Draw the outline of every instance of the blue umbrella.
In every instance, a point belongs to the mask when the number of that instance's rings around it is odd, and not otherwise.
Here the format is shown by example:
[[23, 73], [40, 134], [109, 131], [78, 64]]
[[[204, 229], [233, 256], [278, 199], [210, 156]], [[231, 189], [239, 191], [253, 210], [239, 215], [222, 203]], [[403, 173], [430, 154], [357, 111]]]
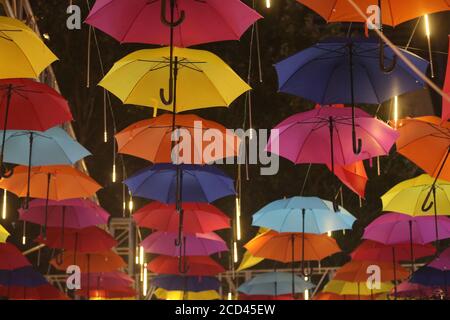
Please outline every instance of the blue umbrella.
[[[375, 39], [355, 39], [343, 38], [321, 42], [286, 59], [275, 65], [278, 76], [280, 91], [302, 97], [323, 105], [338, 104], [351, 104], [353, 109], [353, 148], [355, 153], [359, 155], [361, 148], [361, 139], [357, 142], [354, 121], [354, 108], [356, 103], [375, 104], [380, 104], [396, 96], [423, 88], [425, 84], [403, 61], [398, 61], [395, 69], [388, 73], [380, 70], [378, 62], [379, 56], [379, 45]], [[403, 54], [420, 70], [425, 73], [429, 63], [425, 60], [403, 49]], [[387, 60], [393, 62], [395, 55], [392, 49], [386, 46], [385, 55]]]
[[0, 270], [0, 285], [8, 287], [14, 286], [23, 287], [37, 287], [48, 283], [46, 279], [42, 275], [36, 271], [31, 267], [27, 266], [29, 267], [25, 267], [13, 270]]
[[339, 207], [339, 212], [334, 212], [333, 203], [316, 197], [294, 197], [275, 201], [265, 206], [253, 215], [253, 226], [263, 227], [274, 230], [278, 232], [323, 234], [332, 231], [351, 229], [353, 224], [357, 219], [342, 207]]
[[217, 278], [213, 277], [203, 277], [189, 276], [167, 275], [160, 275], [153, 278], [151, 282], [153, 286], [157, 287], [162, 288], [169, 291], [188, 291], [197, 292], [214, 290], [217, 291], [220, 287], [220, 282]]
[[308, 281], [306, 281], [301, 277], [282, 272], [272, 272], [259, 275], [241, 285], [238, 289], [238, 291], [248, 295], [266, 295], [275, 296], [289, 294], [302, 293], [306, 290], [312, 289], [316, 286]]
[[410, 281], [412, 283], [420, 284], [425, 286], [434, 287], [438, 287], [443, 289], [447, 291], [450, 285], [450, 271], [445, 271], [426, 266], [419, 269], [412, 274]]

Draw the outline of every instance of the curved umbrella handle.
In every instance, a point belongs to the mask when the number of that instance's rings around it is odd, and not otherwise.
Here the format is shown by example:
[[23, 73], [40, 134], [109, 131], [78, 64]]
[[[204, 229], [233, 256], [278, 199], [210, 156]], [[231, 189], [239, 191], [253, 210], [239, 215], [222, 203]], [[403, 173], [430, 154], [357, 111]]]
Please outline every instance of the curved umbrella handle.
[[380, 37], [379, 56], [379, 62], [380, 70], [384, 72], [385, 73], [390, 73], [396, 68], [397, 64], [397, 57], [395, 54], [393, 58], [392, 65], [387, 67], [386, 68], [385, 61], [385, 53], [384, 48], [385, 50], [385, 45], [382, 39]]
[[185, 18], [185, 12], [183, 9], [180, 13], [180, 17], [177, 21], [173, 21], [173, 13], [175, 5], [175, 0], [168, 0], [170, 1], [171, 11], [171, 21], [166, 20], [166, 6], [167, 8], [166, 0], [161, 0], [161, 22], [165, 25], [172, 28], [176, 27], [180, 25], [184, 22]]
[[[433, 191], [434, 186], [433, 186], [428, 193], [423, 203], [421, 208], [423, 212], [428, 212], [433, 207], [434, 203], [433, 201], [430, 201], [430, 198]], [[428, 203], [429, 201], [429, 205]]]
[[354, 129], [352, 133], [352, 137], [353, 151], [355, 155], [357, 155], [361, 153], [362, 149], [362, 141], [361, 139], [356, 137], [356, 133]]
[[64, 249], [62, 249], [60, 254], [56, 256], [55, 261], [58, 266], [61, 266], [64, 262], [63, 253], [64, 255]]
[[4, 179], [10, 178], [13, 174], [13, 170], [8, 168], [8, 167], [5, 163], [1, 163], [0, 166], [0, 174], [1, 178], [6, 178]]
[[166, 100], [165, 93], [165, 89], [161, 88], [160, 91], [160, 98], [161, 102], [165, 105], [171, 105], [173, 102], [173, 80], [171, 77], [169, 80], [169, 96]]

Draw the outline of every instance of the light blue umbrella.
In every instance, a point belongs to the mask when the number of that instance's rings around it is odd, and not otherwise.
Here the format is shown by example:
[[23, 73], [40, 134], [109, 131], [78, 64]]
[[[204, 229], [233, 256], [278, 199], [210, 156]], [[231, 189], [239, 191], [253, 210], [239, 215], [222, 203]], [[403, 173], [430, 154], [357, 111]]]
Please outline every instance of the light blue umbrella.
[[334, 211], [332, 202], [315, 197], [292, 197], [292, 198], [277, 200], [265, 206], [253, 215], [253, 226], [264, 227], [280, 232], [297, 232], [317, 234], [321, 234], [333, 231], [351, 229], [353, 224], [357, 219], [341, 206], [338, 212]]
[[241, 285], [238, 289], [238, 291], [248, 295], [263, 295], [276, 296], [288, 294], [303, 293], [306, 290], [310, 290], [316, 286], [300, 277], [293, 274], [282, 272], [271, 272], [259, 275]]

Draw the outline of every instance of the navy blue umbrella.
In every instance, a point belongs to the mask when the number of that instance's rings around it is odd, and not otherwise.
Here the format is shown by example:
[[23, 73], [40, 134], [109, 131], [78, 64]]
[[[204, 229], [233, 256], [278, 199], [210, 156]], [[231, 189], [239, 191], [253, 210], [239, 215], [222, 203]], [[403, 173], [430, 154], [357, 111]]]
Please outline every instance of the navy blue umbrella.
[[197, 292], [214, 290], [217, 291], [220, 287], [220, 282], [217, 278], [213, 277], [184, 276], [170, 275], [160, 275], [154, 278], [153, 278], [151, 282], [153, 286], [158, 287], [164, 289], [168, 291], [184, 291]]
[[38, 272], [33, 269], [34, 268], [29, 266], [13, 270], [0, 270], [0, 285], [8, 287], [13, 287], [11, 286], [20, 287], [36, 287], [41, 286], [48, 283], [46, 279]]
[[433, 287], [438, 287], [447, 291], [450, 286], [450, 271], [446, 271], [433, 268], [432, 267], [424, 266], [417, 270], [411, 277], [410, 282], [426, 286]]
[[[388, 73], [379, 68], [379, 43], [374, 39], [360, 39], [340, 38], [319, 43], [288, 58], [275, 65], [279, 82], [279, 91], [306, 98], [322, 105], [339, 104], [351, 104], [354, 111], [355, 103], [368, 104], [380, 104], [396, 96], [423, 88], [425, 84], [401, 59], [392, 71]], [[407, 51], [402, 50], [403, 54], [420, 70], [425, 73], [429, 65], [427, 61]], [[354, 151], [357, 155], [361, 149], [361, 140], [357, 143], [356, 135], [353, 122], [353, 143]], [[385, 59], [393, 63], [395, 55], [392, 49], [386, 46], [385, 51]]]

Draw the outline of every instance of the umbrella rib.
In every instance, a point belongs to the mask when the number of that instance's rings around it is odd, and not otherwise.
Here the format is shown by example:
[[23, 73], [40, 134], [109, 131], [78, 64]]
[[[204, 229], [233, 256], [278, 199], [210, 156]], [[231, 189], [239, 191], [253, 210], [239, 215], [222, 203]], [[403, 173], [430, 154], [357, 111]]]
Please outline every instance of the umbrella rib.
[[369, 81], [373, 89], [373, 91], [379, 103], [383, 103], [385, 101], [381, 101], [380, 97], [379, 97], [373, 82], [370, 74], [365, 65], [361, 63], [362, 64], [359, 64], [365, 72], [367, 74], [368, 78]]

